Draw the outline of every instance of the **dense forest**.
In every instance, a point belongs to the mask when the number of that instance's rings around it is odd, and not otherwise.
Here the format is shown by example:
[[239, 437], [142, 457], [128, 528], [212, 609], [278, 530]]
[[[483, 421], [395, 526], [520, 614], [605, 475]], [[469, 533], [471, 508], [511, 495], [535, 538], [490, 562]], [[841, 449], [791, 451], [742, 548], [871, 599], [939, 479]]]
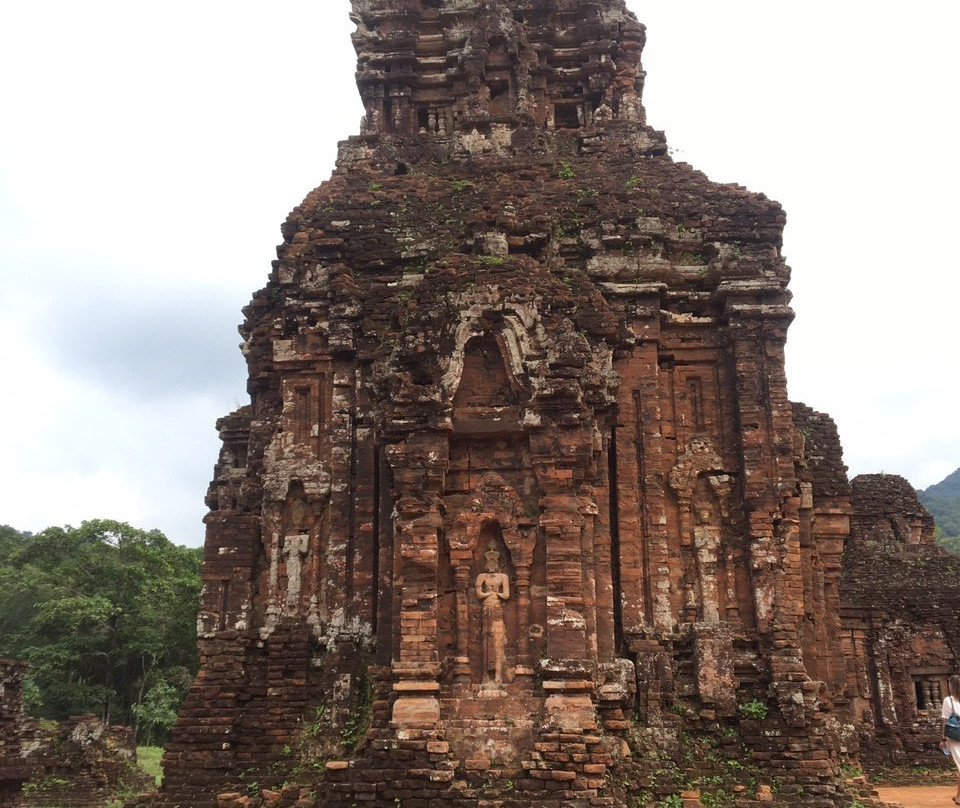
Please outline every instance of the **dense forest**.
[[960, 468], [941, 481], [917, 493], [921, 501], [934, 517], [936, 522], [938, 544], [955, 553], [960, 553]]
[[175, 719], [176, 711], [197, 670], [195, 630], [200, 579], [201, 550], [177, 546], [158, 531], [143, 531], [115, 521], [93, 520], [76, 527], [52, 527], [32, 536], [3, 525], [0, 529], [0, 656], [30, 663], [24, 689], [26, 707], [33, 716], [58, 720], [80, 713], [95, 713], [108, 723], [134, 725], [141, 742], [161, 742]]

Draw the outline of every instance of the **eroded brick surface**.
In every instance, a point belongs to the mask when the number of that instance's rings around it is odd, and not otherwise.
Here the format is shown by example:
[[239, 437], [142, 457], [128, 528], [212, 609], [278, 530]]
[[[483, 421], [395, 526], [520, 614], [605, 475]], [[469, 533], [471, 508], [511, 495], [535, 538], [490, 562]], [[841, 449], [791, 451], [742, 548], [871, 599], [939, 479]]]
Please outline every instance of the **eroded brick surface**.
[[845, 651], [848, 659], [848, 687], [852, 713], [862, 735], [862, 757], [867, 763], [938, 764], [940, 753], [936, 745], [941, 736], [940, 709], [950, 675], [957, 672], [957, 650], [960, 646], [957, 618], [960, 602], [955, 583], [960, 572], [960, 560], [934, 545], [933, 520], [907, 481], [898, 475], [874, 474], [855, 477], [851, 484], [855, 514], [845, 556], [842, 595]]
[[[341, 144], [337, 170], [289, 215], [268, 284], [250, 302], [242, 329], [252, 403], [218, 422], [224, 445], [210, 489], [200, 639], [202, 669], [166, 753], [163, 805], [224, 805], [319, 799], [328, 806], [579, 808], [631, 804], [684, 783], [656, 777], [658, 756], [680, 749], [683, 727], [716, 739], [716, 749], [744, 742], [742, 757], [788, 801], [825, 806], [838, 800], [839, 762], [856, 754], [840, 613], [841, 564], [853, 509], [835, 428], [830, 418], [787, 400], [783, 350], [792, 311], [780, 246], [784, 215], [778, 204], [734, 185], [719, 185], [669, 157], [662, 134], [646, 126], [641, 100], [643, 28], [619, 1], [354, 0], [359, 85], [366, 109], [362, 133]], [[269, 785], [270, 796], [248, 794], [250, 782]]]
[[13, 804], [26, 808], [46, 808], [53, 805], [62, 808], [98, 808], [119, 795], [151, 792], [154, 787], [153, 779], [136, 768], [136, 747], [133, 729], [122, 726], [108, 726], [92, 715], [79, 715], [62, 722], [29, 722], [22, 736], [21, 759], [30, 767], [31, 777], [24, 785], [20, 801]]
[[25, 664], [9, 660], [0, 659], [0, 807], [7, 808], [18, 804], [22, 783], [30, 778], [33, 768], [25, 758], [24, 742], [27, 734], [27, 726], [24, 711], [22, 690], [24, 674], [27, 668]]

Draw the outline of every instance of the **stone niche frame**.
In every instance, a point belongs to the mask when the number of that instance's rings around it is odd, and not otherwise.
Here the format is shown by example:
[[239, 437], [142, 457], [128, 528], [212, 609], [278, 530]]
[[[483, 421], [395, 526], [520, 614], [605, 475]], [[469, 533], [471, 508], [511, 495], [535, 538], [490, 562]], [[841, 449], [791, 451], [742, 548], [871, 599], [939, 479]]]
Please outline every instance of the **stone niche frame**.
[[474, 592], [474, 581], [485, 565], [484, 553], [491, 542], [501, 550], [501, 570], [510, 577], [511, 597], [505, 608], [509, 644], [508, 661], [512, 661], [510, 678], [532, 676], [533, 670], [528, 631], [531, 612], [531, 579], [538, 531], [533, 523], [517, 516], [524, 513], [523, 502], [517, 493], [498, 473], [486, 472], [470, 495], [448, 497], [447, 509], [455, 515], [446, 535], [450, 566], [453, 571], [455, 590], [455, 648], [449, 668], [455, 681], [463, 683], [477, 681], [477, 645], [479, 609]]

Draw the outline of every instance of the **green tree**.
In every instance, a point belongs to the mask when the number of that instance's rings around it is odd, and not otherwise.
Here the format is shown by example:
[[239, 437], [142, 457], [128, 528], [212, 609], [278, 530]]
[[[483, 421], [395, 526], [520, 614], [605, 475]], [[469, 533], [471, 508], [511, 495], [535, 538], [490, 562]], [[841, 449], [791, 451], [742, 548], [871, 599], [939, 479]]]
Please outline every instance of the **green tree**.
[[[93, 520], [76, 527], [52, 527], [32, 536], [0, 531], [0, 654], [30, 662], [28, 690], [32, 695], [28, 707], [38, 716], [59, 719], [81, 712], [94, 712], [111, 723], [136, 723], [139, 714], [135, 709], [161, 682], [165, 685], [152, 696], [156, 702], [167, 688], [173, 688], [181, 699], [197, 667], [195, 631], [199, 588], [200, 550], [176, 546], [158, 531], [143, 531], [113, 520]], [[151, 715], [150, 733], [164, 729]]]
[[7, 525], [0, 525], [0, 561], [6, 559], [10, 554], [21, 546], [29, 538], [29, 534], [22, 533]]
[[145, 731], [144, 745], [151, 746], [155, 738], [154, 732], [163, 737], [175, 723], [178, 708], [183, 696], [182, 692], [174, 685], [164, 680], [159, 680], [149, 689], [141, 702], [132, 706], [132, 710], [140, 727]]

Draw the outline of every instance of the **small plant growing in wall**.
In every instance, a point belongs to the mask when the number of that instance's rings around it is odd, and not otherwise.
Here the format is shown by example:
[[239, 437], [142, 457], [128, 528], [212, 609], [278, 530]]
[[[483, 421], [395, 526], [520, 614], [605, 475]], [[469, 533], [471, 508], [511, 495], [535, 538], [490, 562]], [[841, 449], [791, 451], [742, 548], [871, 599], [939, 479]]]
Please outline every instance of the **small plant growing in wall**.
[[756, 720], [761, 720], [766, 718], [768, 714], [768, 706], [763, 702], [755, 699], [738, 705], [740, 714], [746, 718]]
[[863, 768], [845, 762], [840, 764], [840, 770], [843, 777], [848, 779], [861, 776], [864, 774]]
[[344, 751], [351, 754], [356, 752], [364, 742], [372, 720], [372, 713], [373, 693], [369, 681], [364, 677], [361, 683], [360, 696], [357, 702], [350, 711], [344, 724], [340, 731], [340, 738]]
[[575, 178], [576, 174], [570, 163], [566, 161], [561, 161], [557, 176], [563, 180], [570, 180]]
[[72, 785], [71, 781], [67, 779], [52, 775], [40, 780], [32, 780], [25, 783], [22, 788], [22, 793], [27, 796], [34, 796], [49, 791], [68, 788]]
[[700, 797], [703, 808], [726, 808], [734, 804], [734, 795], [722, 789], [702, 792]]
[[652, 802], [653, 796], [649, 790], [643, 790], [637, 792], [629, 804], [629, 808], [644, 808]]
[[576, 218], [563, 221], [555, 221], [553, 230], [554, 237], [559, 239], [570, 238], [578, 236], [583, 225], [581, 221]]

